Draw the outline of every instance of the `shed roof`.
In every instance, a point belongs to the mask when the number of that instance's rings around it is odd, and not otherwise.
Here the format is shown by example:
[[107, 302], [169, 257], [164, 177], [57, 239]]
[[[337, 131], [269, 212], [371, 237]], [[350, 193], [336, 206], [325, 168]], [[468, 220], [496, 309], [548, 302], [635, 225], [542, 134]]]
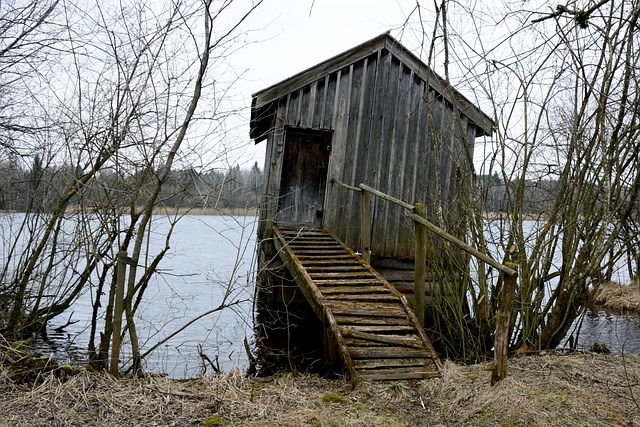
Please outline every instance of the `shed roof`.
[[253, 94], [252, 99], [250, 136], [258, 142], [264, 138], [260, 130], [260, 121], [269, 115], [265, 111], [272, 102], [317, 80], [369, 56], [379, 50], [386, 49], [409, 68], [424, 81], [429, 83], [431, 89], [455, 106], [475, 124], [477, 129], [476, 136], [491, 135], [494, 125], [493, 120], [441, 77], [387, 32], [380, 35], [284, 80]]

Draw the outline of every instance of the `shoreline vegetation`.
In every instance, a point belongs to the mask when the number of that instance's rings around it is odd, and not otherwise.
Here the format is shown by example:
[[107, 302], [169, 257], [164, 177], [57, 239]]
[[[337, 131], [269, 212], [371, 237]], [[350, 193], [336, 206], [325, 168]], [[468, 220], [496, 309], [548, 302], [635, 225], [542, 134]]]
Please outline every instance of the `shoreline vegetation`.
[[[258, 216], [258, 208], [254, 207], [219, 208], [213, 207], [197, 207], [179, 208], [169, 207], [165, 208], [161, 207], [157, 207], [152, 211], [156, 215], [208, 215], [231, 216]], [[23, 212], [12, 210], [0, 209], [0, 214], [8, 214], [23, 213]], [[79, 212], [76, 206], [66, 208], [65, 213], [72, 214]], [[127, 213], [128, 209], [123, 209], [122, 212]]]
[[607, 282], [598, 286], [592, 296], [592, 303], [594, 307], [606, 310], [615, 313], [640, 315], [640, 286], [633, 284], [628, 285], [612, 282]]
[[574, 353], [527, 356], [509, 359], [507, 378], [494, 386], [490, 385], [491, 363], [462, 366], [446, 361], [441, 378], [412, 382], [362, 383], [353, 388], [346, 381], [324, 379], [315, 375], [283, 373], [267, 378], [250, 379], [238, 370], [219, 376], [187, 380], [173, 380], [156, 376], [115, 380], [107, 374], [84, 371], [63, 380], [52, 374], [45, 375], [32, 384], [21, 384], [10, 381], [8, 368], [0, 368], [0, 426], [23, 426], [78, 425], [99, 426], [169, 425], [230, 426], [415, 426], [419, 425], [518, 426], [623, 426], [640, 424], [640, 357]]
[[[83, 368], [60, 366], [46, 358], [36, 358], [4, 341], [0, 348], [0, 426], [45, 426], [56, 425], [135, 426], [139, 425], [262, 426], [414, 426], [418, 425], [517, 426], [617, 426], [640, 425], [640, 355], [544, 352], [509, 358], [507, 378], [494, 386], [490, 385], [492, 361], [465, 366], [445, 360], [442, 377], [427, 380], [385, 383], [361, 383], [354, 387], [343, 379], [331, 380], [315, 375], [287, 372], [264, 378], [249, 378], [239, 370], [219, 375], [184, 380], [170, 379], [160, 375], [150, 374], [142, 378], [127, 377], [119, 379]], [[604, 282], [593, 295], [595, 307], [633, 314], [640, 314], [640, 287]]]
[[[152, 210], [154, 214], [169, 214], [210, 215], [247, 216], [257, 216], [259, 211], [259, 207], [226, 207], [222, 208], [212, 207], [195, 207], [156, 207]], [[509, 214], [498, 212], [483, 212], [482, 217], [486, 220], [490, 221], [505, 220], [509, 219]], [[529, 213], [523, 215], [524, 220], [531, 221], [537, 221], [546, 220], [549, 218], [542, 214], [533, 214]], [[66, 207], [65, 213], [71, 214], [79, 212], [79, 207], [76, 205]], [[6, 209], [0, 209], [0, 214], [15, 213], [24, 213], [20, 210]], [[124, 213], [128, 212], [128, 207], [118, 208]]]

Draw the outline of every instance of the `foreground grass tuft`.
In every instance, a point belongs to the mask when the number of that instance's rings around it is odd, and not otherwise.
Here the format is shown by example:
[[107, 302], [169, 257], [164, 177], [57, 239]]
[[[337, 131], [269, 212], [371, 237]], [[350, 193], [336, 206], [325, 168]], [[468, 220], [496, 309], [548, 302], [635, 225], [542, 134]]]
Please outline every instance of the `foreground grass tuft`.
[[494, 386], [489, 385], [491, 372], [485, 371], [485, 364], [461, 366], [445, 361], [442, 377], [418, 382], [361, 383], [354, 389], [345, 381], [324, 379], [317, 376], [290, 373], [250, 381], [238, 370], [222, 376], [180, 381], [159, 377], [114, 379], [104, 374], [84, 371], [64, 381], [52, 374], [31, 385], [15, 383], [0, 368], [0, 427], [86, 425], [90, 426], [189, 425], [218, 426], [330, 426], [348, 427], [446, 425], [489, 426], [556, 426], [640, 425], [638, 399], [640, 395], [640, 356], [584, 355], [537, 355], [509, 360], [509, 377]]

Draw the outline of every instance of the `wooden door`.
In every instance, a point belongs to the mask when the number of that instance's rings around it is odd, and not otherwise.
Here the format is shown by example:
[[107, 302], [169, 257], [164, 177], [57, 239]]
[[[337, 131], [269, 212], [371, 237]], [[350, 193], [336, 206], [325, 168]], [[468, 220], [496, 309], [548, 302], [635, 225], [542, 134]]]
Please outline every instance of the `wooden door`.
[[288, 224], [318, 226], [322, 226], [322, 219], [329, 158], [331, 150], [331, 134], [326, 132], [307, 132], [300, 130], [287, 130], [286, 135], [278, 202], [278, 212], [275, 220], [281, 224]]

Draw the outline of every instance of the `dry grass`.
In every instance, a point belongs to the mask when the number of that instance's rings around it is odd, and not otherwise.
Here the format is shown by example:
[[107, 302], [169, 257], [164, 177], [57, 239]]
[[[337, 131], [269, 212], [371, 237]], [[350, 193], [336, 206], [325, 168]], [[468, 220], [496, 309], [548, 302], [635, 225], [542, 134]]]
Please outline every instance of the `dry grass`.
[[0, 426], [65, 426], [69, 425], [138, 426], [232, 425], [237, 426], [408, 426], [441, 425], [499, 426], [506, 425], [555, 426], [640, 425], [637, 400], [640, 396], [640, 356], [626, 357], [606, 355], [529, 356], [510, 360], [508, 378], [494, 387], [489, 386], [490, 371], [482, 364], [465, 367], [446, 362], [442, 378], [410, 383], [364, 383], [353, 389], [343, 381], [332, 381], [309, 375], [286, 374], [251, 381], [236, 371], [221, 377], [179, 381], [155, 377], [115, 380], [103, 374], [84, 372], [63, 383], [52, 374], [36, 386], [17, 386], [0, 373]]
[[593, 295], [593, 303], [597, 306], [604, 309], [618, 313], [627, 313], [640, 314], [640, 289], [638, 286], [624, 285], [612, 282], [600, 284]]
[[533, 356], [509, 360], [509, 377], [492, 388], [488, 383], [490, 373], [483, 371], [483, 366], [460, 367], [446, 363], [444, 377], [421, 384], [421, 394], [430, 397], [428, 406], [437, 408], [434, 417], [440, 425], [501, 426], [559, 426], [636, 425], [640, 423], [636, 395], [640, 395], [640, 358], [576, 354], [572, 355]]

